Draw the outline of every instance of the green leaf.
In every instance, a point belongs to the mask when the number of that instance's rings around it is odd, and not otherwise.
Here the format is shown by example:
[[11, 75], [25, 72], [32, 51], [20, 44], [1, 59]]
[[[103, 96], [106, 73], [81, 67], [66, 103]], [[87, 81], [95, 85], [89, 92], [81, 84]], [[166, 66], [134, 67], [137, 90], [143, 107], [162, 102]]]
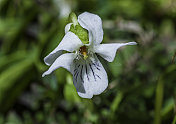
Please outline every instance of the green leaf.
[[19, 116], [15, 113], [14, 112], [10, 112], [8, 115], [6, 124], [22, 124], [22, 121], [21, 121]]
[[10, 106], [21, 91], [26, 87], [27, 83], [28, 77], [30, 78], [33, 76], [28, 76], [27, 73], [32, 67], [32, 61], [29, 59], [24, 59], [15, 64], [11, 65], [11, 66], [1, 73], [0, 78], [0, 108], [4, 108], [0, 110], [2, 111], [6, 111]]
[[175, 99], [171, 98], [167, 100], [164, 106], [161, 111], [161, 114], [162, 118], [166, 117], [168, 114], [173, 112], [174, 106], [174, 100]]

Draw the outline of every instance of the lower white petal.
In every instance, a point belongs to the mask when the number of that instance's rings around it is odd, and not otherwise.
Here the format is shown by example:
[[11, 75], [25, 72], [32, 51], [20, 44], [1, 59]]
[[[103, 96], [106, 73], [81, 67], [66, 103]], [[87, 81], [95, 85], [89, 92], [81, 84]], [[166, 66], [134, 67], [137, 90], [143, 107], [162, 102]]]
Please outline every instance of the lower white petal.
[[45, 77], [43, 76], [48, 75], [58, 68], [62, 67], [66, 69], [71, 72], [73, 64], [73, 60], [75, 59], [76, 55], [75, 53], [65, 53], [67, 54], [62, 54], [61, 56], [57, 58], [47, 71], [43, 73], [42, 77]]
[[134, 42], [129, 42], [127, 43], [116, 43], [106, 44], [102, 44], [95, 46], [94, 47], [94, 51], [97, 53], [106, 60], [110, 62], [112, 62], [114, 60], [116, 53], [116, 52], [120, 47], [128, 45], [135, 45], [138, 43]]
[[44, 60], [45, 64], [50, 65], [57, 59], [55, 58], [57, 58], [61, 55], [63, 50], [67, 51], [72, 52], [77, 49], [81, 46], [83, 45], [83, 44], [79, 38], [73, 33], [69, 31], [67, 34], [66, 32], [66, 34], [60, 43], [49, 55], [44, 58]]
[[108, 85], [108, 80], [106, 72], [104, 68], [96, 56], [97, 55], [93, 55], [93, 57], [91, 57], [86, 60], [74, 60], [74, 69], [72, 71], [73, 77], [73, 81], [79, 96], [83, 97], [84, 98], [92, 98], [94, 94], [95, 95], [101, 94], [107, 87]]

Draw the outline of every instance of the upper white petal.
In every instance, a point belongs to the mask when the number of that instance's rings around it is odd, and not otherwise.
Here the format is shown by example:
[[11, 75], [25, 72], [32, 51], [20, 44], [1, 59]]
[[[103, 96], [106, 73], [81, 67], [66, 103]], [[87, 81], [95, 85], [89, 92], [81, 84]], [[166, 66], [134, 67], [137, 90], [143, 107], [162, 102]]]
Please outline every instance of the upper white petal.
[[45, 77], [43, 76], [48, 75], [58, 68], [62, 67], [66, 69], [71, 72], [73, 64], [73, 60], [75, 59], [76, 55], [75, 53], [65, 53], [67, 54], [62, 54], [61, 56], [57, 58], [47, 71], [43, 73], [42, 77]]
[[89, 39], [90, 43], [96, 44], [100, 44], [101, 43], [103, 39], [103, 35], [102, 22], [101, 18], [97, 15], [87, 12], [85, 12], [81, 14], [78, 17], [78, 21], [81, 26], [89, 31]]
[[138, 43], [134, 42], [129, 42], [127, 43], [117, 43], [105, 44], [101, 44], [94, 47], [94, 51], [97, 53], [106, 60], [110, 62], [112, 62], [114, 60], [116, 53], [116, 52], [118, 49], [119, 48], [126, 45], [135, 45]]
[[83, 45], [83, 44], [79, 38], [73, 33], [71, 32], [70, 32], [66, 33], [66, 34], [58, 46], [48, 55], [44, 58], [44, 62], [48, 65], [51, 65], [56, 59], [58, 57], [62, 54], [62, 50], [66, 50], [67, 51], [72, 52], [79, 48], [79, 47]]
[[108, 85], [108, 80], [106, 72], [104, 68], [96, 56], [95, 54], [94, 57], [92, 57], [89, 59], [81, 61], [77, 60], [75, 60], [74, 65], [74, 70], [72, 70], [73, 77], [73, 81], [79, 96], [83, 97], [84, 98], [92, 98], [94, 94], [95, 95], [101, 94], [107, 87]]
[[70, 28], [73, 23], [68, 23], [65, 27], [65, 34], [69, 32]]

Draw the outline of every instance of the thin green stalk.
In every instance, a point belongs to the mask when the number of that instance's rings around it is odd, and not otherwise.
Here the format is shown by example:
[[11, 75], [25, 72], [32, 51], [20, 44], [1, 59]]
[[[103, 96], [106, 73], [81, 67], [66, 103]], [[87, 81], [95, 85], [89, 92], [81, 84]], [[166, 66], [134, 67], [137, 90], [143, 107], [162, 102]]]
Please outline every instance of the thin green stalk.
[[111, 111], [111, 118], [113, 118], [115, 113], [116, 110], [117, 112], [120, 102], [122, 101], [123, 97], [123, 92], [119, 91], [118, 93], [117, 91], [117, 94], [111, 105], [111, 109], [110, 107]]
[[176, 124], [176, 96], [174, 96], [174, 118], [172, 124]]
[[156, 90], [155, 105], [155, 113], [154, 120], [154, 124], [161, 124], [161, 120], [162, 122], [161, 117], [161, 111], [163, 99], [164, 90], [163, 86], [164, 88], [164, 84], [162, 78], [162, 77], [158, 80]]
[[172, 124], [176, 124], [176, 114], [175, 114]]

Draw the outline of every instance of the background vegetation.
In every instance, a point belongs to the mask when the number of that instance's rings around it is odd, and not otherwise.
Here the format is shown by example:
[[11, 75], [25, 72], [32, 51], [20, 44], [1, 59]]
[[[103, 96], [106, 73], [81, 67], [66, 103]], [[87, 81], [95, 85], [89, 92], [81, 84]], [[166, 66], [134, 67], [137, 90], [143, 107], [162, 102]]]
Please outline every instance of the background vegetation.
[[[68, 123], [73, 124], [79, 123], [84, 124], [101, 123], [132, 124], [176, 124], [176, 29], [176, 0], [0, 0], [0, 124], [64, 124]], [[68, 15], [72, 10], [78, 15], [85, 11], [91, 12], [99, 15], [103, 19], [104, 37], [104, 43], [134, 41], [138, 42], [138, 46], [129, 46], [122, 48], [118, 51], [114, 62], [108, 63], [104, 60], [100, 58], [108, 74], [109, 80], [109, 86], [107, 90], [100, 95], [96, 96], [89, 100], [80, 98], [77, 94], [72, 81], [72, 76], [64, 69], [58, 69], [52, 74], [44, 78], [41, 77], [42, 73], [49, 68], [43, 63], [43, 58], [56, 47], [64, 36], [64, 28], [68, 21]]]

